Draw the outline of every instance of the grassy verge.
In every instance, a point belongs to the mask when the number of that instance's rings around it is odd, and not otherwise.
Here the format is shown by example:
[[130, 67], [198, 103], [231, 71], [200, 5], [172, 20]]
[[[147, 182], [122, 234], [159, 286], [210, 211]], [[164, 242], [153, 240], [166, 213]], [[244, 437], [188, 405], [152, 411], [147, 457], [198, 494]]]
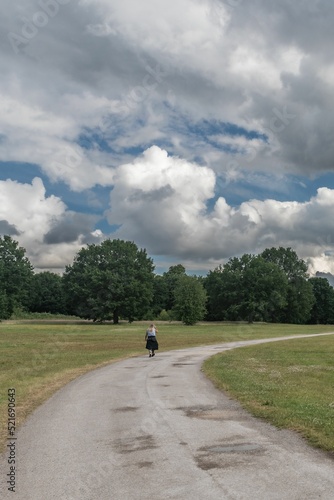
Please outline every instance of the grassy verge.
[[[76, 377], [90, 370], [128, 356], [146, 354], [144, 336], [147, 323], [141, 323], [113, 325], [111, 324], [99, 325], [77, 321], [11, 321], [0, 323], [0, 448], [3, 447], [7, 434], [7, 388], [15, 388], [17, 400], [17, 424], [20, 425], [31, 412], [57, 390]], [[228, 324], [207, 323], [189, 327], [176, 323], [159, 323], [159, 339], [160, 351], [214, 343], [297, 334], [331, 331], [334, 327], [319, 326], [278, 325], [256, 324], [252, 325], [232, 323]]]
[[242, 406], [256, 416], [264, 418], [278, 427], [290, 429], [301, 433], [312, 445], [334, 453], [334, 336], [284, 341], [272, 344], [267, 344], [230, 351], [215, 356], [204, 363], [203, 369], [207, 376], [220, 388], [226, 391], [241, 402]]

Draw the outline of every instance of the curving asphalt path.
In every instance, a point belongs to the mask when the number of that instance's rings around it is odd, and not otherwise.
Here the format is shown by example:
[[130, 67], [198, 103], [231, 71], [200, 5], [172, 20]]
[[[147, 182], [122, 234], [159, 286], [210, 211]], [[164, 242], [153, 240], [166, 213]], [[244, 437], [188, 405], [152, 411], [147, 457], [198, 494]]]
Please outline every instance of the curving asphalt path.
[[325, 453], [312, 449], [295, 433], [278, 429], [251, 416], [235, 402], [213, 387], [200, 370], [203, 360], [218, 352], [252, 344], [281, 340], [277, 339], [235, 342], [160, 353], [150, 359], [146, 356], [128, 359], [91, 372], [68, 384], [34, 412], [18, 432], [16, 444], [17, 473], [15, 493], [7, 491], [6, 478], [8, 471], [7, 452], [0, 457], [0, 490], [2, 499], [29, 500], [163, 500], [167, 499], [190, 500], [313, 500], [317, 499], [330, 500], [334, 499], [334, 461]]

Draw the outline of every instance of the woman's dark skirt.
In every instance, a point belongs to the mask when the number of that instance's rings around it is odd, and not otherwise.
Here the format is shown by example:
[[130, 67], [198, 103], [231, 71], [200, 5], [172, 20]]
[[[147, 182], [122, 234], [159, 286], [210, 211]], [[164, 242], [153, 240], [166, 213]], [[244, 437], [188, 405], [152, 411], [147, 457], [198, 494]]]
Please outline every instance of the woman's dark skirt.
[[158, 350], [158, 341], [157, 343], [156, 337], [148, 337], [146, 344], [146, 349], [151, 350]]

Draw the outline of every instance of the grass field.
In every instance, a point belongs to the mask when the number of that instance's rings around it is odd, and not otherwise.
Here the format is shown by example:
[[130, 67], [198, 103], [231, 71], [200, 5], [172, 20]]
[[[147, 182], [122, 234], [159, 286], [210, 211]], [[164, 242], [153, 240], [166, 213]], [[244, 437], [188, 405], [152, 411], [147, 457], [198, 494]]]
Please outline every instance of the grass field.
[[[116, 325], [109, 324], [99, 325], [84, 322], [50, 321], [34, 321], [0, 322], [0, 448], [3, 448], [7, 436], [8, 410], [7, 392], [9, 388], [16, 388], [16, 421], [19, 426], [31, 412], [57, 390], [76, 377], [95, 368], [125, 357], [146, 354], [144, 338], [147, 323], [138, 322], [133, 324], [123, 323]], [[160, 351], [216, 343], [240, 340], [266, 338], [287, 335], [332, 331], [334, 327], [326, 326], [273, 325], [263, 324], [208, 323], [187, 327], [180, 323], [158, 323], [159, 333], [158, 339]], [[240, 356], [244, 349], [237, 349], [236, 354]], [[292, 344], [287, 343], [287, 353]], [[271, 344], [270, 349], [274, 349]]]
[[284, 341], [272, 344], [265, 344], [254, 347], [247, 347], [219, 354], [204, 362], [203, 369], [207, 376], [219, 387], [240, 401], [243, 406], [255, 416], [264, 418], [279, 428], [287, 428], [299, 432], [313, 445], [334, 453], [334, 336]]

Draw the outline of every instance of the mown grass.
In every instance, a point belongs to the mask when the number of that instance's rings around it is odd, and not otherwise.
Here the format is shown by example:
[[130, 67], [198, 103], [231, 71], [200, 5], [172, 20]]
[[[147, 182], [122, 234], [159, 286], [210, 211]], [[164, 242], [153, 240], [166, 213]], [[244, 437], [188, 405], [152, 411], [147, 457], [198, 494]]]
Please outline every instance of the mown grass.
[[307, 439], [309, 443], [317, 447], [334, 453], [334, 336], [283, 341], [238, 349], [219, 354], [206, 361], [203, 366], [203, 370], [210, 379], [220, 388], [226, 391], [241, 402], [243, 406], [255, 416], [264, 418], [279, 428], [285, 428], [297, 431]]
[[[125, 323], [118, 325], [107, 324], [99, 325], [87, 322], [58, 320], [54, 321], [11, 321], [0, 323], [0, 448], [3, 447], [7, 434], [7, 388], [15, 388], [17, 397], [17, 424], [20, 425], [31, 412], [58, 389], [76, 377], [90, 370], [128, 356], [146, 355], [144, 337], [147, 323], [139, 322], [131, 324]], [[159, 352], [168, 350], [222, 342], [308, 333], [330, 332], [333, 327], [325, 326], [273, 325], [262, 324], [212, 323], [200, 324], [190, 327], [177, 323], [159, 323]]]

